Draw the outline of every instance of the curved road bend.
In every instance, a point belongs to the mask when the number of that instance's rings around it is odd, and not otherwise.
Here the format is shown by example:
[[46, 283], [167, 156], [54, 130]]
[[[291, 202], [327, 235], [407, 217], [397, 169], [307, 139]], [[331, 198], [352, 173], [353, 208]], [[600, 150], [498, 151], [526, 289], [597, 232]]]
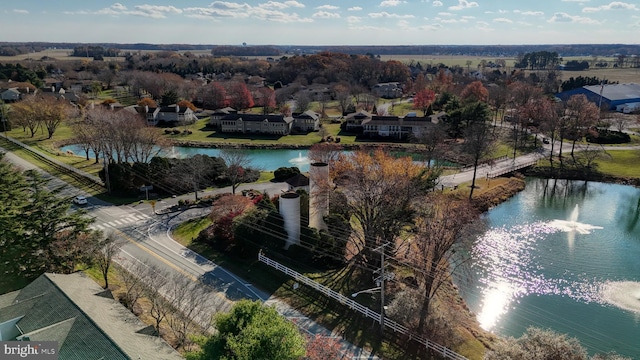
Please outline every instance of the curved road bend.
[[[264, 292], [214, 263], [174, 241], [170, 235], [171, 229], [186, 220], [204, 215], [209, 212], [209, 208], [192, 209], [176, 213], [161, 215], [155, 215], [148, 204], [140, 204], [117, 206], [103, 201], [67, 184], [63, 181], [43, 172], [47, 178], [51, 179], [51, 187], [67, 186], [61, 195], [71, 197], [84, 194], [88, 199], [87, 212], [95, 221], [92, 228], [115, 234], [126, 241], [115, 261], [128, 269], [135, 262], [153, 265], [169, 275], [178, 273], [192, 280], [196, 284], [203, 287], [210, 294], [206, 307], [211, 310], [207, 316], [197, 319], [201, 324], [208, 324], [212, 313], [228, 311], [235, 301], [242, 299], [260, 300], [274, 306], [280, 313], [296, 323], [299, 328], [308, 334], [316, 334], [337, 339], [345, 353], [353, 354], [353, 359], [378, 359], [367, 351], [358, 347], [335, 335], [288, 305]], [[276, 194], [287, 188], [287, 183], [265, 183], [263, 184], [244, 184], [237, 190], [254, 189]], [[40, 169], [12, 153], [0, 148], [5, 154], [5, 158], [23, 170]], [[190, 199], [194, 196], [191, 194], [163, 200], [157, 203], [156, 210], [174, 205], [181, 199]], [[217, 193], [230, 192], [230, 188], [201, 192], [202, 196]]]

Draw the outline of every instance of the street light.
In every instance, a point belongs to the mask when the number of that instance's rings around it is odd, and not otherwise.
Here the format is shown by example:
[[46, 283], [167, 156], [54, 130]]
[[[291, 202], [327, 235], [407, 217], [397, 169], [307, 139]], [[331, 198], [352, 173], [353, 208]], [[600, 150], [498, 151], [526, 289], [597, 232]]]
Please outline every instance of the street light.
[[377, 287], [369, 289], [368, 289], [356, 292], [351, 295], [353, 298], [357, 297], [357, 295], [364, 293], [373, 293], [377, 291], [381, 290], [381, 287]]

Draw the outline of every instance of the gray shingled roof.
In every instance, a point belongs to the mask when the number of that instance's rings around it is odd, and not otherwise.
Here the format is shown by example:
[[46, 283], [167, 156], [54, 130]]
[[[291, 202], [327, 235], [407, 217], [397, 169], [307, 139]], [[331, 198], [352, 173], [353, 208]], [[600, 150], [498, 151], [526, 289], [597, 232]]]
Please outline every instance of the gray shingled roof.
[[81, 272], [69, 275], [53, 274], [43, 274], [16, 294], [12, 293], [0, 296], [0, 313], [3, 317], [8, 316], [12, 319], [24, 315], [16, 324], [22, 334], [32, 340], [45, 341], [59, 341], [60, 345], [59, 353], [60, 359], [85, 360], [102, 359], [183, 359], [180, 355], [160, 338], [139, 333], [146, 326], [125, 308], [114, 300], [100, 295], [105, 291], [92, 280]]

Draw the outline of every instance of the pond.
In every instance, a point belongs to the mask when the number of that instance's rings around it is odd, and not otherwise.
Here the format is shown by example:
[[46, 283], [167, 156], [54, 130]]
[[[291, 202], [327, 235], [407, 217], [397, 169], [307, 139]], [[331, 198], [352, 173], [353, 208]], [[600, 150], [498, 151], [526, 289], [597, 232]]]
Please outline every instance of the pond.
[[489, 211], [485, 217], [490, 229], [479, 236], [474, 244], [470, 268], [471, 278], [457, 281], [463, 296], [477, 316], [482, 327], [498, 334], [519, 337], [531, 326], [551, 329], [578, 338], [590, 353], [604, 353], [612, 351], [634, 358], [640, 358], [640, 190], [629, 186], [579, 181], [536, 179], [528, 179], [526, 189], [508, 201]]
[[[310, 163], [307, 149], [241, 149], [240, 151], [247, 153], [250, 161], [250, 167], [264, 171], [273, 171], [281, 167], [298, 167], [301, 172], [308, 172]], [[223, 149], [213, 148], [183, 147], [175, 146], [166, 151], [160, 153], [161, 156], [175, 157], [189, 157], [198, 154], [202, 154], [214, 157], [219, 156]], [[63, 152], [71, 152], [77, 155], [83, 156], [84, 152], [79, 145], [68, 145], [61, 148]], [[411, 154], [405, 153], [399, 153], [395, 156], [408, 156]], [[452, 166], [456, 164], [454, 164], [446, 162], [445, 165]], [[93, 157], [93, 152], [90, 152], [90, 157]]]

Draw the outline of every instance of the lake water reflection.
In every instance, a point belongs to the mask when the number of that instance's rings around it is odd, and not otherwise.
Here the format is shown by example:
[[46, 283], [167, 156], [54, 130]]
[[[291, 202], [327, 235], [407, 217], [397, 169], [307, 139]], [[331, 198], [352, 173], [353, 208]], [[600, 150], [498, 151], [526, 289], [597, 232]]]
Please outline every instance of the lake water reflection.
[[486, 219], [490, 229], [478, 237], [473, 249], [472, 280], [460, 287], [471, 308], [478, 314], [478, 319], [484, 328], [500, 334], [518, 337], [530, 326], [548, 328], [577, 337], [591, 353], [615, 351], [624, 355], [640, 359], [640, 190], [629, 186], [578, 181], [535, 179], [528, 179], [526, 189], [508, 201], [488, 212]]

